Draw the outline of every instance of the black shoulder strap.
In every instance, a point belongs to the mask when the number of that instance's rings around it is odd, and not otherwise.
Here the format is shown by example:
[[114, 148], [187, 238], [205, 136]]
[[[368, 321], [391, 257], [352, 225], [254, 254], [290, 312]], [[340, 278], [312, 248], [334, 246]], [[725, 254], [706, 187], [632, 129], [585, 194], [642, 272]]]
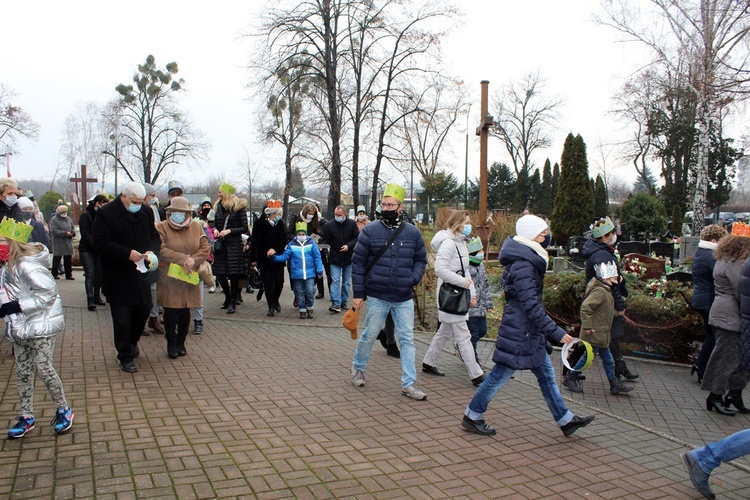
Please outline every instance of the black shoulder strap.
[[365, 272], [365, 278], [367, 276], [375, 264], [382, 256], [398, 235], [399, 235], [406, 223], [407, 222], [402, 222], [397, 229], [393, 232], [391, 236], [385, 245], [381, 248], [373, 259], [369, 264]]

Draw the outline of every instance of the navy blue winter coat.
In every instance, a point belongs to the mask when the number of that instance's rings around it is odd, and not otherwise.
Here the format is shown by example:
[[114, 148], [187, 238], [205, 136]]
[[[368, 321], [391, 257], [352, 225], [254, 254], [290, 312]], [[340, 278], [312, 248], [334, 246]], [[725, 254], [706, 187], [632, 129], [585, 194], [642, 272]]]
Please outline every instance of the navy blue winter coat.
[[359, 235], [352, 259], [352, 281], [353, 297], [362, 299], [372, 297], [391, 302], [403, 302], [412, 299], [412, 288], [420, 282], [425, 271], [427, 261], [424, 240], [420, 231], [414, 226], [405, 222], [402, 231], [373, 267], [369, 274], [365, 276], [366, 269], [377, 253], [387, 242], [396, 228], [389, 228], [379, 220], [364, 227]]
[[714, 300], [715, 292], [713, 272], [716, 262], [714, 255], [714, 250], [700, 247], [696, 250], [692, 266], [693, 286], [693, 294], [691, 304], [694, 309], [701, 311], [709, 311]]
[[274, 262], [279, 263], [291, 261], [291, 279], [296, 280], [312, 279], [322, 275], [324, 271], [320, 252], [316, 243], [308, 236], [304, 243], [301, 244], [296, 238], [288, 243], [286, 248], [283, 253], [273, 255], [269, 258]]
[[741, 365], [744, 370], [750, 372], [750, 259], [747, 259], [742, 268], [739, 284], [740, 298], [740, 317], [741, 339], [740, 345]]
[[516, 241], [510, 237], [505, 240], [501, 250], [499, 259], [504, 268], [502, 279], [506, 300], [493, 357], [495, 363], [517, 370], [533, 369], [541, 366], [547, 356], [546, 345], [548, 338], [558, 343], [566, 333], [546, 313], [542, 300], [542, 294], [547, 262], [531, 248]]
[[[618, 276], [622, 275], [619, 262], [615, 254], [614, 248], [600, 240], [592, 239], [587, 239], [580, 255], [586, 259], [586, 283], [590, 282], [596, 275], [594, 268], [595, 265], [607, 262], [615, 262], [618, 269]], [[615, 309], [622, 312], [626, 308], [624, 300], [628, 295], [625, 279], [620, 281], [619, 286], [613, 286], [612, 291], [615, 303]]]

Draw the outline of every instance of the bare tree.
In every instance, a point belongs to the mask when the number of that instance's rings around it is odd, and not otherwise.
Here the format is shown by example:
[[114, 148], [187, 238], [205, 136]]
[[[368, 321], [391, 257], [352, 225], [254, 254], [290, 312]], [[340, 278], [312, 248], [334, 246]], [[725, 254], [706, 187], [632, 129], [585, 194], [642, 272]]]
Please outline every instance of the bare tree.
[[[734, 100], [744, 99], [747, 95], [750, 72], [750, 59], [748, 55], [748, 42], [750, 38], [750, 2], [734, 0], [650, 0], [654, 13], [640, 11], [636, 16], [635, 7], [627, 0], [602, 0], [606, 14], [598, 19], [600, 23], [613, 27], [630, 40], [641, 42], [653, 52], [656, 64], [678, 71], [674, 66], [675, 61], [689, 61], [686, 78], [697, 99], [696, 118], [698, 133], [698, 148], [695, 172], [694, 218], [695, 232], [702, 228], [707, 200], [709, 173], [710, 135], [718, 122], [718, 114], [721, 107]], [[654, 17], [663, 24], [654, 25]]]
[[448, 170], [441, 160], [441, 152], [450, 146], [446, 141], [462, 111], [466, 108], [467, 100], [466, 89], [462, 82], [434, 74], [430, 83], [425, 86], [426, 91], [420, 100], [421, 104], [416, 112], [410, 113], [404, 113], [403, 124], [400, 128], [405, 146], [404, 151], [408, 153], [408, 158], [404, 158], [418, 173], [423, 181], [427, 181], [439, 171]]
[[508, 83], [495, 97], [495, 124], [490, 130], [491, 134], [501, 139], [510, 157], [517, 177], [525, 170], [529, 173], [532, 168], [531, 157], [535, 150], [549, 147], [551, 143], [550, 131], [553, 127], [558, 116], [558, 110], [563, 103], [562, 98], [554, 96], [549, 97], [544, 94], [545, 81], [538, 72], [527, 74], [521, 81]]
[[133, 76], [133, 85], [118, 84], [116, 90], [120, 97], [121, 117], [120, 138], [135, 162], [131, 165], [120, 160], [119, 164], [131, 180], [140, 180], [155, 184], [162, 173], [170, 166], [178, 163], [182, 160], [202, 158], [209, 147], [203, 140], [201, 133], [196, 130], [186, 115], [179, 110], [176, 104], [176, 95], [183, 90], [183, 79], [174, 79], [179, 69], [175, 62], [168, 63], [163, 70], [157, 67], [154, 56], [149, 55], [144, 64], [139, 64], [137, 72]]
[[4, 85], [0, 83], [0, 154], [4, 155], [11, 155], [17, 153], [16, 147], [16, 143], [19, 138], [25, 138], [34, 141], [38, 140], [39, 126], [26, 111], [11, 102], [16, 97], [16, 93]]
[[252, 160], [252, 156], [247, 148], [244, 146], [242, 155], [238, 160], [238, 165], [240, 168], [240, 175], [247, 183], [247, 190], [248, 206], [252, 211], [253, 203], [253, 196], [255, 192], [255, 187], [260, 167]]
[[101, 152], [106, 148], [107, 136], [107, 129], [103, 122], [102, 115], [103, 111], [101, 106], [93, 102], [77, 103], [72, 113], [68, 115], [65, 123], [60, 153], [67, 165], [69, 175], [77, 170], [80, 165], [86, 165], [90, 173], [97, 174], [101, 183], [101, 189], [103, 189], [108, 168]]

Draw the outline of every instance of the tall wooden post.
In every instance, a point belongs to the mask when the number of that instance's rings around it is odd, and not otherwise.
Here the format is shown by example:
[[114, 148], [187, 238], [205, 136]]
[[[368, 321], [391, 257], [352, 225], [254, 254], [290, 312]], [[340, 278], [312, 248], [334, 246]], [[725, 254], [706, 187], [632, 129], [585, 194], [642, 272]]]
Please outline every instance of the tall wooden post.
[[480, 112], [481, 122], [475, 133], [480, 137], [480, 172], [479, 179], [480, 183], [479, 190], [479, 219], [481, 220], [476, 221], [478, 235], [482, 241], [484, 247], [488, 252], [489, 229], [487, 225], [488, 211], [488, 140], [489, 128], [493, 126], [494, 122], [494, 118], [488, 113], [488, 89], [489, 81], [483, 80], [481, 83], [481, 93]]

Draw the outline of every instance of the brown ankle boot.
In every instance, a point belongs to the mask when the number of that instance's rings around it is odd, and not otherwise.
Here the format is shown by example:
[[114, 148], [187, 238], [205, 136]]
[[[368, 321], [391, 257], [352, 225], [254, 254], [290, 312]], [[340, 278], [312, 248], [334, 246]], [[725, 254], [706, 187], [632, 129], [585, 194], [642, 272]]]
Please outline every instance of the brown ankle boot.
[[148, 322], [148, 327], [153, 331], [158, 334], [162, 335], [165, 333], [163, 328], [158, 320], [158, 317], [149, 317]]

